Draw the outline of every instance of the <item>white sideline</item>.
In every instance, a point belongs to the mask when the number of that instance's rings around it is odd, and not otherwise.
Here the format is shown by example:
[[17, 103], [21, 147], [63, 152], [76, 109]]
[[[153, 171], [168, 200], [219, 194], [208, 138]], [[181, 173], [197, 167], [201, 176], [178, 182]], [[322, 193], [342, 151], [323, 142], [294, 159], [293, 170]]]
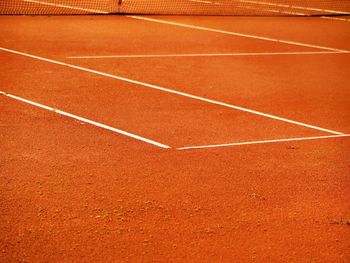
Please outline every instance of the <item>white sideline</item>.
[[298, 141], [311, 140], [322, 139], [333, 138], [346, 137], [350, 137], [350, 134], [340, 134], [340, 135], [320, 136], [307, 137], [295, 138], [278, 139], [268, 140], [255, 141], [241, 142], [234, 143], [218, 144], [211, 145], [191, 146], [177, 148], [177, 150], [201, 149], [210, 148], [229, 147], [246, 145], [259, 144], [276, 143], [281, 142]]
[[165, 20], [146, 17], [140, 16], [128, 15], [127, 17], [146, 21], [153, 22], [181, 27], [194, 29], [211, 32], [226, 34], [231, 35], [248, 38], [267, 41], [280, 43], [292, 45], [305, 47], [326, 50], [340, 52], [348, 52], [347, 50], [343, 50], [339, 49], [316, 45], [286, 40], [267, 37], [258, 36], [249, 34], [246, 34], [235, 32], [205, 27], [181, 23]]
[[113, 127], [94, 121], [75, 115], [61, 110], [57, 109], [35, 102], [26, 99], [0, 91], [0, 95], [2, 95], [31, 105], [51, 111], [60, 115], [61, 115], [74, 119], [78, 120], [82, 122], [90, 124], [116, 133], [124, 135], [128, 137], [148, 143], [161, 148], [167, 148], [167, 149], [171, 148], [171, 147], [152, 140], [133, 134]]

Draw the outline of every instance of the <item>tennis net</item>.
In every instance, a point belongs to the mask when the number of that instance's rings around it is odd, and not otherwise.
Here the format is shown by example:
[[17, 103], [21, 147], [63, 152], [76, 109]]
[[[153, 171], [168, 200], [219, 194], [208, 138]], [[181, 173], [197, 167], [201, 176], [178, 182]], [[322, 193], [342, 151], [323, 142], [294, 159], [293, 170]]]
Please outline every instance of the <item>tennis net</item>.
[[84, 14], [148, 14], [171, 15], [223, 15], [252, 16], [331, 16], [350, 15], [350, 0], [0, 0], [0, 14], [15, 15], [61, 15]]

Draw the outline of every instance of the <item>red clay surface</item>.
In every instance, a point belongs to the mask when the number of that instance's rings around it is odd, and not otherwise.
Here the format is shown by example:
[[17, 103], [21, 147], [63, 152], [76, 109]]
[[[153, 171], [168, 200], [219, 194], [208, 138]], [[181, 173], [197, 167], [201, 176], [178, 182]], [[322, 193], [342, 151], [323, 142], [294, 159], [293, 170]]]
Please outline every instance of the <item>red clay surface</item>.
[[[174, 147], [167, 150], [32, 106], [0, 94], [0, 138], [2, 147], [0, 157], [0, 262], [347, 262], [350, 258], [350, 209], [349, 200], [350, 166], [349, 137], [194, 150], [178, 151], [175, 147], [273, 139], [332, 135], [325, 132], [275, 120], [172, 94], [27, 57], [0, 51], [1, 62], [0, 71], [1, 86], [0, 90], [112, 126]], [[114, 16], [48, 17], [4, 17], [0, 18], [2, 30], [0, 47], [6, 48], [68, 63], [276, 115], [344, 133], [350, 133], [349, 106], [349, 54], [328, 54], [232, 57], [73, 59], [68, 56], [91, 55], [270, 52], [321, 51], [317, 49], [189, 29]], [[255, 35], [259, 35], [346, 50], [350, 50], [349, 22], [299, 18], [222, 18], [158, 17], [168, 20]]]

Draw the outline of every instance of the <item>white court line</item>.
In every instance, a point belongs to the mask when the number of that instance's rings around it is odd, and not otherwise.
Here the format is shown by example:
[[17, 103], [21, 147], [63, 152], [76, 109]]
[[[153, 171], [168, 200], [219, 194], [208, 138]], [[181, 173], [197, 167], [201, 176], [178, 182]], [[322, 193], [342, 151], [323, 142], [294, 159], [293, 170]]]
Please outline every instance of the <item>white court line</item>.
[[206, 53], [184, 54], [152, 54], [144, 55], [140, 54], [136, 55], [110, 55], [88, 56], [70, 56], [65, 58], [72, 59], [95, 59], [118, 58], [150, 58], [173, 57], [209, 57], [240, 56], [264, 56], [287, 55], [306, 55], [329, 54], [346, 54], [350, 52], [327, 51], [322, 51], [318, 52], [271, 52], [249, 53], [210, 53], [204, 54]]
[[[314, 8], [310, 7], [306, 7], [291, 5], [279, 4], [267, 2], [263, 2], [246, 0], [239, 0], [239, 2], [246, 3], [250, 3], [258, 5], [265, 5], [275, 7], [279, 7], [293, 9], [297, 9], [305, 11], [314, 11], [322, 13], [339, 14], [343, 15], [345, 14], [349, 14], [350, 16], [350, 13], [345, 11], [340, 11], [325, 9]], [[246, 6], [238, 6], [241, 8], [255, 10], [260, 10], [275, 13], [292, 15], [307, 16], [311, 16], [311, 14], [301, 13], [300, 12], [284, 11], [277, 9], [267, 9], [257, 8]], [[343, 21], [349, 22], [350, 20], [350, 19], [341, 18], [329, 16], [320, 16], [320, 18], [325, 19], [327, 19]], [[214, 4], [218, 4], [215, 2], [211, 2], [207, 1], [208, 5], [209, 3]], [[203, 2], [201, 1], [195, 1], [198, 2]]]
[[[240, 2], [245, 3], [251, 3], [255, 4], [266, 5], [276, 7], [280, 7], [294, 9], [298, 9], [306, 11], [316, 11], [321, 13], [340, 14], [344, 15], [345, 14], [350, 14], [349, 12], [323, 9], [307, 7], [295, 6], [280, 4], [270, 3], [266, 2], [262, 2], [246, 0], [240, 0]], [[269, 9], [264, 9], [245, 6], [242, 6], [242, 8], [254, 10], [261, 10], [274, 13], [293, 15], [306, 16], [311, 16], [311, 14], [302, 13], [298, 12], [285, 11]], [[348, 19], [341, 18], [330, 16], [320, 16], [320, 18], [325, 19], [327, 19], [336, 20], [349, 22], [350, 20]]]
[[298, 42], [286, 40], [267, 37], [258, 36], [249, 34], [245, 34], [236, 32], [217, 29], [199, 26], [197, 26], [189, 24], [180, 23], [166, 20], [151, 18], [141, 16], [137, 16], [130, 15], [126, 16], [130, 18], [137, 19], [152, 22], [164, 24], [176, 26], [187, 28], [195, 29], [205, 31], [225, 34], [255, 39], [286, 44], [305, 47], [313, 48], [332, 51], [341, 52], [348, 52], [347, 50], [343, 50], [339, 49], [316, 45], [309, 44]]
[[312, 7], [308, 7], [292, 5], [281, 4], [268, 2], [255, 1], [251, 0], [239, 0], [239, 2], [245, 3], [249, 3], [259, 5], [264, 5], [276, 7], [280, 7], [293, 9], [297, 9], [307, 11], [314, 11], [323, 13], [342, 14], [350, 14], [349, 12], [332, 10], [328, 9], [324, 9]]
[[209, 4], [217, 4], [215, 2], [202, 0], [188, 0], [191, 2], [195, 2]]
[[64, 116], [78, 120], [82, 122], [90, 124], [116, 133], [124, 135], [128, 137], [148, 143], [161, 148], [167, 148], [167, 149], [171, 148], [171, 147], [152, 140], [133, 134], [104, 124], [100, 123], [69, 113], [38, 103], [29, 100], [13, 95], [7, 93], [2, 91], [0, 91], [0, 95], [3, 95], [10, 98], [41, 108], [45, 109]]
[[[278, 10], [276, 10], [261, 8], [262, 7], [258, 8], [250, 7], [246, 5], [243, 5], [239, 6], [235, 6], [235, 8], [239, 8], [251, 10], [265, 11], [268, 12], [277, 13], [282, 14], [280, 13], [291, 15], [302, 15], [300, 16], [306, 15], [306, 14], [298, 12], [290, 12]], [[222, 3], [218, 2], [205, 1], [195, 0], [188, 0], [192, 2], [197, 2], [209, 4], [216, 5], [223, 5]], [[238, 1], [240, 2], [247, 3], [243, 1], [242, 1]]]
[[260, 10], [266, 12], [281, 14], [285, 14], [295, 16], [307, 16], [307, 14], [298, 12], [284, 11], [274, 9], [270, 9], [262, 8], [261, 7], [257, 8], [245, 6], [240, 6], [240, 8], [242, 8], [252, 10]]
[[339, 21], [343, 21], [350, 22], [350, 19], [341, 18], [337, 17], [327, 16], [321, 16], [321, 18], [326, 19], [335, 20]]
[[[269, 9], [254, 8], [250, 7], [242, 7], [242, 8], [254, 10], [260, 10], [260, 9], [267, 12], [282, 14], [302, 16], [312, 16], [310, 15], [305, 13], [285, 11]], [[346, 22], [350, 22], [350, 19], [341, 18], [332, 16], [318, 16], [318, 18], [334, 20], [344, 21]]]
[[261, 116], [285, 122], [301, 126], [334, 134], [343, 134], [339, 132], [319, 127], [281, 117], [269, 114], [246, 108], [222, 102], [182, 92], [139, 81], [134, 80], [94, 70], [69, 64], [62, 62], [41, 57], [4, 48], [0, 47], [0, 49], [7, 52], [24, 56], [48, 62], [59, 65], [68, 67], [95, 74], [119, 80], [134, 84], [140, 85], [149, 88], [166, 92], [201, 101], [233, 109], [242, 111]]
[[218, 144], [210, 145], [194, 146], [182, 147], [176, 149], [178, 150], [201, 149], [210, 148], [229, 147], [247, 145], [259, 144], [276, 143], [280, 142], [299, 141], [311, 140], [322, 139], [333, 138], [346, 137], [350, 137], [350, 134], [340, 134], [340, 135], [320, 136], [309, 137], [295, 138], [280, 139], [266, 140], [256, 141], [242, 142], [234, 143]]
[[[263, 5], [271, 7], [286, 8], [293, 9], [297, 9], [305, 11], [314, 11], [322, 13], [339, 14], [341, 15], [348, 14], [350, 15], [350, 13], [346, 11], [341, 11], [311, 7], [300, 6], [284, 4], [274, 3], [262, 1], [246, 0], [238, 0], [238, 2], [244, 3], [246, 4]], [[311, 15], [309, 14], [301, 13], [276, 10], [263, 9], [263, 11], [269, 11], [279, 13], [283, 13], [295, 15]], [[213, 1], [193, 0], [189, 0], [189, 1], [209, 4], [219, 5], [223, 5], [224, 4], [219, 2]], [[261, 10], [261, 8], [256, 8], [245, 6], [240, 6], [240, 8], [245, 8], [250, 9]]]
[[109, 12], [93, 9], [88, 9], [71, 6], [59, 4], [45, 2], [33, 0], [20, 0], [20, 1], [32, 3], [44, 5], [57, 7], [69, 9], [81, 11], [93, 13], [104, 14], [108, 14]]

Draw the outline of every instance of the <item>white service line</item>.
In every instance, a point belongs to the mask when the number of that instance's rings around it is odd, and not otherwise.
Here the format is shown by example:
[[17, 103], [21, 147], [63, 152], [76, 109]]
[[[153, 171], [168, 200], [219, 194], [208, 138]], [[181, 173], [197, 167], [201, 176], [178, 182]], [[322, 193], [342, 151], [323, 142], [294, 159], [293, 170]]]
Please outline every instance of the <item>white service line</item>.
[[198, 0], [188, 0], [191, 2], [201, 3], [213, 5], [224, 5], [223, 3], [212, 1]]
[[133, 134], [113, 127], [94, 121], [85, 118], [57, 109], [35, 102], [26, 99], [0, 91], [0, 95], [2, 95], [31, 105], [51, 111], [60, 115], [61, 115], [78, 120], [82, 122], [90, 124], [110, 131], [127, 136], [128, 137], [148, 143], [161, 148], [167, 148], [167, 149], [171, 148], [171, 147], [152, 140]]
[[334, 134], [343, 134], [339, 132], [319, 127], [281, 117], [269, 114], [246, 108], [222, 102], [182, 92], [139, 81], [134, 80], [94, 70], [70, 64], [37, 56], [0, 47], [0, 49], [7, 52], [24, 56], [48, 62], [55, 64], [64, 66], [95, 74], [111, 78], [146, 87], [153, 89], [162, 91], [201, 101], [233, 109], [242, 111], [261, 116], [285, 122], [301, 126]]
[[180, 54], [151, 54], [143, 55], [145, 54], [129, 55], [107, 55], [85, 56], [72, 56], [66, 57], [69, 59], [96, 59], [119, 58], [151, 58], [174, 57], [210, 57], [241, 56], [265, 56], [288, 55], [307, 55], [330, 54], [346, 54], [350, 52], [327, 51], [315, 51], [313, 52], [271, 52], [249, 53], [208, 53]]
[[235, 143], [217, 144], [211, 145], [193, 146], [183, 147], [177, 148], [177, 150], [181, 150], [200, 149], [210, 148], [229, 147], [247, 145], [259, 144], [276, 143], [281, 142], [300, 141], [311, 140], [322, 139], [333, 138], [346, 137], [350, 137], [350, 134], [341, 134], [339, 135], [319, 136], [307, 137], [297, 138], [277, 139], [267, 140], [255, 141], [241, 142]]
[[339, 49], [316, 45], [286, 40], [267, 37], [258, 36], [249, 34], [245, 34], [236, 32], [229, 31], [217, 29], [205, 27], [188, 24], [180, 23], [172, 21], [165, 20], [146, 17], [140, 16], [128, 15], [126, 16], [130, 18], [137, 19], [152, 22], [164, 24], [176, 26], [187, 28], [195, 29], [205, 31], [225, 34], [254, 39], [267, 41], [280, 43], [292, 45], [319, 49], [340, 52], [348, 52], [347, 50], [343, 50]]
[[208, 4], [215, 4], [215, 2], [202, 0], [188, 0], [191, 2], [203, 3]]
[[82, 11], [86, 12], [102, 14], [108, 14], [109, 12], [93, 9], [89, 9], [76, 7], [72, 6], [65, 5], [53, 3], [43, 2], [44, 1], [28, 0], [20, 0], [20, 1], [32, 3], [43, 5], [58, 7], [63, 8], [74, 10]]

